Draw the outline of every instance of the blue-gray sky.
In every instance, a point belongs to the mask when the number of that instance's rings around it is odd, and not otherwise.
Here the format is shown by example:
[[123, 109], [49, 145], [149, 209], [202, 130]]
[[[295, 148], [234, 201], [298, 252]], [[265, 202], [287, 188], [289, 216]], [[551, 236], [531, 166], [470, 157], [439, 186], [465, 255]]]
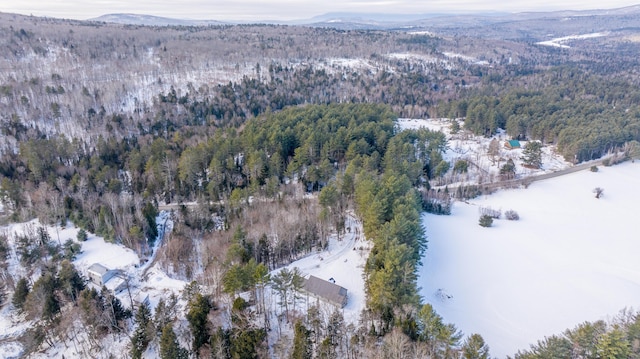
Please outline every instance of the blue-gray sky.
[[330, 12], [392, 13], [403, 14], [492, 11], [511, 12], [565, 10], [608, 9], [635, 5], [640, 0], [609, 0], [605, 2], [593, 0], [516, 0], [509, 1], [491, 0], [316, 0], [140, 0], [133, 1], [129, 0], [0, 0], [0, 12], [16, 13], [30, 15], [77, 19], [88, 19], [111, 13], [132, 13], [186, 19], [231, 20], [283, 20], [304, 19]]

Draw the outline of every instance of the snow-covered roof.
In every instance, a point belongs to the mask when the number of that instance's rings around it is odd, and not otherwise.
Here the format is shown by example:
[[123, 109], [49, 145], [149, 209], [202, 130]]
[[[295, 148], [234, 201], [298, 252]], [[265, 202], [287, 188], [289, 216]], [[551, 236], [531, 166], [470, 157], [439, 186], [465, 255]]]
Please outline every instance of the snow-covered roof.
[[318, 296], [343, 308], [347, 303], [347, 289], [338, 285], [311, 275], [305, 281], [304, 290], [310, 293]]
[[99, 263], [93, 263], [88, 269], [89, 272], [92, 272], [97, 274], [101, 276], [103, 276], [110, 271], [109, 270], [109, 269], [101, 264]]
[[117, 276], [109, 279], [104, 283], [103, 284], [107, 289], [114, 293], [117, 293], [126, 288], [126, 280], [123, 278]]

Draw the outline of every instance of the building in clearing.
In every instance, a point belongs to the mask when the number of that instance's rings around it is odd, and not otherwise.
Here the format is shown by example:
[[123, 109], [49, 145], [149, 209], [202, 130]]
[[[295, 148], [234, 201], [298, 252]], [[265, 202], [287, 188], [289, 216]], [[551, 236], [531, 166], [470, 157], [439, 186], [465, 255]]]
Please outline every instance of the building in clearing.
[[308, 293], [313, 296], [331, 303], [342, 308], [347, 304], [348, 300], [347, 289], [338, 285], [311, 275], [305, 281], [303, 289]]
[[87, 274], [91, 282], [99, 288], [105, 287], [114, 293], [117, 293], [123, 290], [127, 287], [127, 277], [119, 270], [111, 270], [99, 263], [95, 263], [87, 269]]
[[101, 287], [104, 285], [116, 274], [114, 270], [113, 272], [103, 265], [98, 263], [94, 263], [88, 268], [87, 273], [91, 282], [92, 282], [98, 286]]
[[504, 142], [506, 143], [504, 144], [506, 148], [511, 149], [521, 148], [521, 144], [520, 143], [518, 140], [509, 140]]

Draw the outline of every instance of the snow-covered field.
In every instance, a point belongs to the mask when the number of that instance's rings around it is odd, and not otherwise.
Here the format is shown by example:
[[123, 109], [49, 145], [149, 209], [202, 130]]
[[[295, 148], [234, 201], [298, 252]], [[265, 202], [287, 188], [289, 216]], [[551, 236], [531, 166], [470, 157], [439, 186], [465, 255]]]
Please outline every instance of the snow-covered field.
[[591, 34], [573, 35], [563, 37], [555, 38], [549, 40], [536, 43], [539, 45], [555, 47], [564, 48], [570, 48], [570, 46], [565, 44], [573, 40], [578, 40], [592, 38], [607, 36], [607, 33], [589, 33]]
[[[480, 333], [491, 348], [491, 354], [502, 358], [528, 346], [545, 336], [557, 334], [582, 322], [610, 318], [624, 308], [640, 307], [640, 262], [637, 258], [640, 248], [637, 207], [640, 202], [640, 163], [626, 163], [612, 167], [601, 167], [599, 172], [583, 171], [553, 179], [534, 183], [527, 189], [506, 190], [465, 203], [455, 203], [451, 216], [424, 215], [423, 220], [429, 242], [419, 280], [423, 296], [447, 322], [453, 323], [466, 334]], [[521, 216], [519, 221], [496, 220], [490, 229], [478, 226], [478, 211], [481, 206], [504, 210], [514, 209]], [[604, 188], [604, 196], [597, 200], [592, 192], [595, 187]]]

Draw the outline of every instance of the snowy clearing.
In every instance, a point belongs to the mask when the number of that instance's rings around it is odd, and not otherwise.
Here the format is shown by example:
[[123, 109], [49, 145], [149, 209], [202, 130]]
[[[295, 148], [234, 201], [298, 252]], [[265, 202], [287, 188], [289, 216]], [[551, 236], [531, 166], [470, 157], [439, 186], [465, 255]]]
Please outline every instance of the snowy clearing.
[[592, 38], [607, 36], [607, 33], [589, 33], [591, 34], [576, 35], [572, 35], [563, 37], [555, 38], [546, 41], [538, 42], [535, 44], [546, 46], [556, 47], [563, 48], [570, 48], [570, 46], [564, 44], [572, 40], [576, 40]]
[[448, 52], [443, 52], [442, 54], [448, 58], [457, 59], [461, 59], [469, 63], [475, 64], [478, 65], [489, 65], [489, 62], [484, 60], [479, 60], [474, 57], [461, 54], [454, 53]]
[[391, 53], [386, 56], [392, 59], [422, 61], [428, 63], [437, 63], [448, 64], [447, 62], [436, 57], [428, 55], [411, 53]]
[[[500, 166], [504, 165], [510, 158], [516, 166], [515, 172], [516, 178], [519, 178], [553, 172], [565, 169], [574, 166], [557, 153], [554, 146], [545, 145], [542, 149], [542, 166], [539, 170], [525, 167], [522, 160], [522, 148], [508, 149], [504, 148], [504, 142], [510, 138], [503, 130], [499, 130], [497, 134], [490, 138], [473, 135], [467, 131], [461, 130], [456, 134], [451, 134], [450, 129], [452, 121], [458, 121], [461, 127], [463, 121], [459, 119], [449, 119], [445, 118], [433, 119], [412, 119], [400, 118], [396, 123], [400, 130], [426, 128], [432, 131], [439, 131], [446, 135], [448, 142], [448, 147], [442, 157], [453, 166], [457, 160], [465, 160], [470, 164], [468, 174], [455, 174], [450, 171], [442, 180], [442, 184], [460, 183], [471, 184], [491, 182], [499, 179]], [[488, 155], [489, 144], [495, 138], [499, 143], [498, 155], [492, 157]], [[527, 141], [519, 141], [523, 148]]]
[[[334, 279], [336, 284], [348, 289], [348, 303], [342, 310], [345, 321], [357, 325], [360, 315], [366, 304], [363, 271], [372, 243], [364, 239], [361, 221], [357, 221], [354, 216], [349, 215], [346, 220], [345, 227], [348, 231], [338, 240], [335, 235], [330, 238], [328, 248], [324, 251], [312, 254], [288, 265], [287, 269], [299, 268], [305, 277], [312, 275], [325, 280]], [[316, 304], [317, 300], [312, 298], [308, 299], [305, 294], [304, 302], [311, 305]], [[282, 269], [271, 272], [272, 276]], [[301, 312], [306, 312], [304, 305]]]
[[[423, 288], [421, 294], [447, 322], [453, 323], [466, 334], [480, 333], [491, 348], [492, 355], [504, 358], [548, 335], [557, 334], [582, 322], [610, 318], [624, 308], [637, 307], [640, 296], [640, 263], [636, 258], [640, 249], [636, 209], [640, 199], [640, 163], [625, 163], [612, 167], [601, 167], [599, 172], [583, 171], [550, 180], [533, 183], [528, 189], [506, 190], [465, 203], [455, 202], [451, 216], [424, 215], [423, 219], [429, 242], [423, 266], [420, 270], [418, 285]], [[517, 221], [495, 220], [492, 229], [478, 226], [479, 207], [517, 211], [521, 219]], [[604, 196], [597, 200], [592, 192], [595, 187], [604, 188]]]

